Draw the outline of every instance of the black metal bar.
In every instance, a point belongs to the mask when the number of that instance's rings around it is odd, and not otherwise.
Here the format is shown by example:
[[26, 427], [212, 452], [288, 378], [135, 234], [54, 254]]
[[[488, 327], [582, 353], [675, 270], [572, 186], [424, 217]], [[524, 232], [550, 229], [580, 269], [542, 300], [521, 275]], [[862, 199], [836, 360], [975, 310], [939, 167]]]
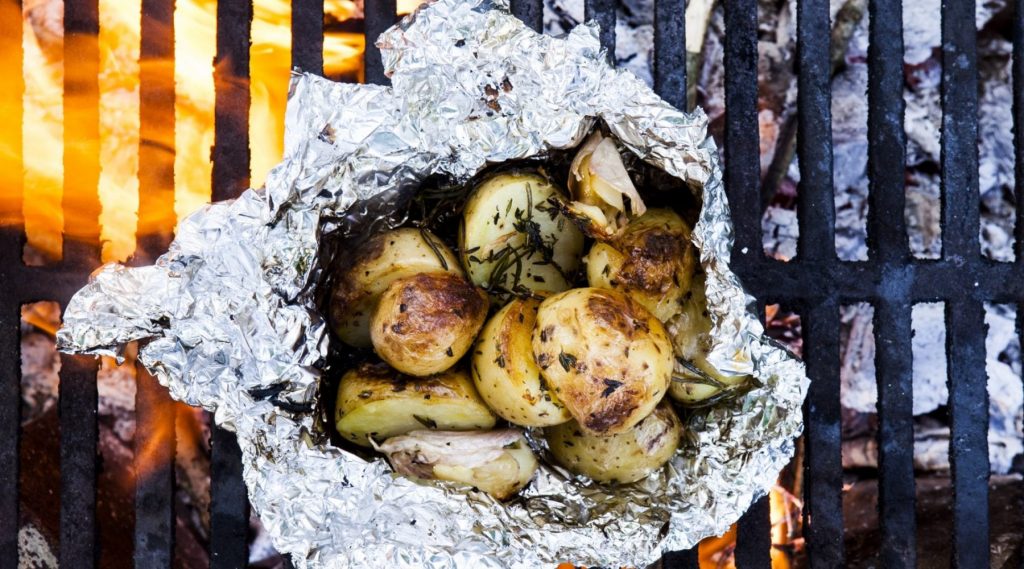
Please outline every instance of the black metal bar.
[[543, 30], [543, 4], [542, 0], [512, 0], [510, 6], [512, 14], [521, 20], [534, 30], [540, 32]]
[[798, 36], [797, 44], [798, 88], [798, 150], [801, 181], [798, 194], [799, 236], [798, 248], [800, 261], [833, 263], [836, 258], [835, 247], [835, 213], [833, 189], [833, 166], [831, 120], [831, 78], [829, 0], [801, 0], [797, 6]]
[[96, 520], [97, 442], [98, 432], [96, 374], [98, 360], [87, 356], [72, 356], [62, 354], [59, 391], [61, 496], [60, 497], [60, 545], [59, 560], [60, 566], [90, 569], [98, 565], [97, 525]]
[[136, 416], [136, 433], [134, 439], [134, 455], [136, 479], [135, 506], [134, 564], [136, 568], [170, 568], [173, 562], [174, 550], [174, 503], [175, 473], [174, 457], [175, 447], [175, 408], [165, 388], [140, 365], [137, 369]]
[[769, 496], [764, 496], [752, 504], [748, 510], [740, 519], [737, 525], [737, 538], [735, 552], [735, 564], [737, 569], [768, 569], [772, 568], [771, 553], [772, 546]]
[[904, 219], [905, 136], [904, 132], [902, 6], [900, 0], [872, 0], [870, 4], [869, 85], [869, 160], [870, 200], [868, 242], [872, 256], [882, 268], [882, 283], [885, 293], [875, 305], [874, 328], [875, 334], [879, 429], [879, 511], [881, 532], [880, 561], [886, 567], [915, 567], [916, 560], [915, 486], [913, 468], [913, 427], [911, 317], [904, 267], [909, 255], [908, 238]]
[[248, 135], [248, 117], [250, 105], [249, 81], [250, 77], [249, 52], [251, 41], [251, 25], [253, 13], [251, 0], [220, 0], [217, 4], [217, 53], [215, 59], [215, 142], [212, 154], [212, 188], [214, 201], [234, 198], [248, 187], [250, 174], [250, 153]]
[[809, 566], [813, 569], [844, 567], [841, 444], [840, 412], [839, 393], [840, 389], [839, 372], [839, 308], [835, 298], [830, 298], [819, 303], [807, 305], [801, 316], [803, 330], [804, 356], [811, 383], [804, 406], [805, 428], [805, 486], [804, 533], [807, 547]]
[[1024, 265], [1024, 157], [1024, 122], [1024, 0], [1015, 0], [1011, 24], [1013, 31], [1012, 82], [1013, 96], [1015, 177], [1016, 217], [1015, 231], [1016, 235], [1016, 262]]
[[586, 21], [595, 21], [600, 27], [599, 39], [601, 47], [606, 50], [609, 60], [614, 63], [615, 57], [616, 34], [615, 29], [617, 18], [617, 0], [584, 0], [584, 17]]
[[944, 258], [972, 264], [979, 253], [979, 212], [977, 139], [978, 135], [977, 58], [976, 48], [977, 33], [970, 15], [974, 13], [975, 0], [942, 0], [942, 74], [941, 93], [943, 113], [942, 117], [941, 150], [943, 245]]
[[953, 566], [960, 569], [989, 567], [989, 523], [988, 489], [989, 465], [987, 440], [988, 410], [987, 378], [985, 369], [986, 353], [986, 326], [984, 322], [984, 308], [980, 301], [962, 298], [946, 302], [947, 346], [949, 385], [949, 407], [951, 422], [950, 458], [953, 482]]
[[210, 565], [211, 569], [241, 569], [246, 567], [248, 555], [247, 539], [248, 523], [248, 500], [242, 476], [241, 452], [234, 434], [216, 426], [212, 432], [211, 451], [211, 460]]
[[[19, 566], [18, 543], [19, 519], [19, 468], [21, 395], [20, 397], [20, 306], [17, 298], [5, 292], [5, 301], [0, 304], [0, 464], [5, 465], [0, 471], [0, 569], [15, 569]], [[23, 172], [22, 148], [23, 98], [24, 88], [22, 34], [23, 26], [22, 6], [20, 1], [0, 3], [0, 65], [5, 71], [5, 78], [0, 83], [0, 108], [7, 109], [5, 117], [8, 130], [4, 135], [10, 142], [10, 154], [0, 153], [0, 168], [8, 172]], [[22, 215], [22, 176], [17, 175], [7, 177], [8, 190], [13, 198], [0, 205], [0, 290], [6, 291], [15, 277], [14, 268], [20, 267], [24, 238]]]
[[894, 290], [894, 299], [882, 300], [875, 304], [874, 321], [876, 372], [878, 396], [879, 490], [879, 513], [882, 538], [880, 546], [880, 563], [886, 567], [916, 567], [915, 484], [913, 466], [914, 440], [913, 436], [912, 353], [911, 306], [905, 302], [903, 291]]
[[760, 155], [757, 115], [757, 0], [725, 0], [725, 107], [727, 111], [725, 121], [724, 157], [726, 162], [724, 180], [734, 224], [735, 242], [733, 257], [742, 265], [747, 258], [764, 256], [761, 238], [761, 212], [759, 203]]
[[175, 223], [174, 196], [175, 120], [174, 0], [142, 0], [141, 9], [140, 83], [139, 207], [139, 220], [146, 220], [146, 226], [140, 224], [138, 232], [137, 261], [151, 263], [166, 250], [170, 242]]
[[665, 100], [679, 109], [686, 110], [687, 104], [687, 76], [685, 30], [685, 18], [686, 0], [655, 0], [653, 69], [655, 90]]
[[[0, 463], [5, 466], [0, 471], [0, 569], [14, 569], [19, 566], [18, 551], [19, 507], [18, 481], [19, 473], [20, 406], [21, 402], [20, 389], [20, 306], [15, 303], [5, 303], [0, 308]], [[1, 286], [5, 279], [0, 279]]]
[[698, 546], [694, 546], [693, 548], [683, 551], [670, 552], [665, 554], [662, 559], [662, 569], [699, 569], [700, 565], [699, 566]]
[[385, 76], [380, 52], [375, 43], [379, 35], [393, 25], [396, 20], [396, 0], [365, 0], [364, 5], [364, 20], [366, 43], [366, 48], [364, 52], [364, 59], [365, 81], [369, 83], [384, 85], [390, 84], [390, 80]]
[[317, 75], [323, 75], [323, 46], [324, 0], [292, 0], [291, 30], [292, 34], [292, 66]]

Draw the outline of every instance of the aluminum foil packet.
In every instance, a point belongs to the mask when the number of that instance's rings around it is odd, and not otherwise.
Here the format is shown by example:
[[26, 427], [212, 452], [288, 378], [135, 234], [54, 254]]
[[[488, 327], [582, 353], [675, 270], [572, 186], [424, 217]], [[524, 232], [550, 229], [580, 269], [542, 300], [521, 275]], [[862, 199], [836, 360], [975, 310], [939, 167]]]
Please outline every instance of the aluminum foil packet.
[[[250, 500], [281, 553], [290, 554], [297, 567], [537, 568], [565, 561], [588, 565], [645, 566], [667, 551], [689, 548], [705, 537], [723, 534], [751, 504], [772, 486], [802, 429], [801, 408], [808, 385], [802, 362], [764, 337], [748, 296], [729, 267], [732, 229], [717, 152], [701, 110], [689, 115], [671, 107], [635, 76], [608, 66], [594, 25], [579, 26], [562, 39], [537, 34], [510, 15], [505, 0], [438, 0], [401, 21], [378, 40], [393, 87], [344, 84], [297, 72], [293, 78], [287, 110], [285, 159], [269, 174], [265, 187], [244, 192], [238, 199], [211, 204], [182, 221], [170, 250], [151, 267], [103, 266], [70, 302], [57, 340], [63, 351], [118, 356], [127, 342], [140, 341], [139, 359], [178, 400], [213, 411], [216, 422], [238, 434]], [[714, 328], [712, 362], [722, 369], [753, 374], [758, 386], [742, 396], [689, 415], [681, 449], [666, 467], [638, 484], [601, 486], [545, 465], [522, 495], [506, 504], [452, 483], [417, 481], [393, 474], [383, 457], [369, 460], [330, 445], [313, 416], [330, 339], [324, 318], [316, 309], [316, 285], [332, 260], [322, 252], [324, 237], [345, 223], [375, 223], [433, 174], [463, 182], [488, 165], [574, 148], [600, 121], [630, 153], [686, 183], [704, 204], [692, 236], [699, 249]]]

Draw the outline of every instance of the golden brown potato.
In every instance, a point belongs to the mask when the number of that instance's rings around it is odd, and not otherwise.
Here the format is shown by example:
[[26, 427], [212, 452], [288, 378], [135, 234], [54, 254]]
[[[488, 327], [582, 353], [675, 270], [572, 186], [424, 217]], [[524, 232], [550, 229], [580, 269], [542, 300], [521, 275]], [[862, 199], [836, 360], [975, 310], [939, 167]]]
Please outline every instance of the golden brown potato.
[[610, 435], [628, 430], [650, 413], [667, 392], [673, 367], [672, 345], [663, 325], [641, 305], [618, 291], [594, 288], [572, 289], [546, 299], [540, 306], [532, 343], [536, 361], [544, 377], [585, 433], [597, 435]]
[[680, 440], [681, 424], [670, 404], [662, 403], [647, 417], [627, 431], [609, 436], [595, 436], [587, 434], [574, 422], [545, 429], [545, 435], [550, 451], [559, 463], [571, 471], [588, 477], [599, 482], [630, 483], [644, 478], [667, 462], [676, 451]]
[[361, 364], [343, 376], [339, 385], [335, 408], [335, 424], [338, 431], [344, 438], [362, 446], [370, 446], [370, 437], [380, 441], [418, 429], [474, 430], [488, 429], [494, 426], [496, 418], [479, 396], [466, 372], [456, 369], [427, 378], [416, 378], [401, 374], [381, 361]]
[[586, 259], [589, 286], [620, 290], [641, 304], [664, 323], [681, 311], [681, 299], [689, 289], [696, 262], [696, 251], [691, 242], [691, 229], [679, 215], [669, 209], [649, 209], [644, 215], [631, 221], [620, 236], [608, 242], [597, 242], [591, 249]]
[[[562, 205], [563, 213], [577, 224], [588, 235], [597, 239], [609, 239], [620, 233], [627, 223], [630, 216], [642, 215], [646, 208], [625, 167], [617, 146], [611, 137], [606, 137], [598, 130], [591, 134], [577, 153], [571, 165], [568, 183], [572, 201]], [[628, 215], [624, 197], [629, 199]]]
[[462, 271], [455, 254], [436, 237], [428, 231], [414, 228], [403, 228], [376, 235], [361, 244], [345, 269], [339, 272], [337, 282], [332, 292], [330, 311], [332, 327], [339, 338], [347, 344], [356, 347], [367, 347], [371, 345], [369, 323], [373, 311], [382, 293], [395, 280], [422, 273], [445, 272], [461, 275]]
[[705, 279], [703, 274], [697, 274], [693, 279], [690, 291], [684, 296], [682, 310], [666, 324], [672, 338], [677, 359], [675, 371], [669, 393], [671, 397], [682, 404], [692, 406], [706, 403], [742, 386], [749, 380], [749, 376], [723, 374], [707, 361], [707, 357], [710, 347], [710, 333], [712, 326], [705, 296]]
[[385, 453], [396, 472], [416, 478], [445, 480], [469, 484], [500, 500], [509, 498], [528, 484], [537, 468], [537, 460], [522, 433], [514, 428], [483, 432], [417, 431], [387, 440], [378, 450]]
[[559, 292], [569, 288], [569, 278], [578, 267], [583, 246], [583, 236], [579, 229], [565, 219], [550, 200], [563, 194], [548, 179], [537, 172], [526, 170], [500, 173], [489, 177], [476, 187], [465, 206], [460, 231], [460, 246], [462, 262], [471, 280], [479, 286], [497, 293], [520, 292]]
[[499, 416], [517, 425], [535, 427], [556, 425], [570, 420], [571, 416], [544, 380], [534, 359], [532, 344], [532, 335], [540, 302], [536, 299], [516, 299], [505, 306], [490, 319], [482, 331], [473, 350], [471, 369], [474, 381], [481, 396]]
[[419, 274], [394, 281], [381, 297], [371, 319], [371, 340], [375, 351], [381, 358], [399, 371], [418, 376], [425, 376], [441, 372], [451, 367], [468, 351], [485, 321], [489, 305], [486, 295], [463, 277], [447, 273]]

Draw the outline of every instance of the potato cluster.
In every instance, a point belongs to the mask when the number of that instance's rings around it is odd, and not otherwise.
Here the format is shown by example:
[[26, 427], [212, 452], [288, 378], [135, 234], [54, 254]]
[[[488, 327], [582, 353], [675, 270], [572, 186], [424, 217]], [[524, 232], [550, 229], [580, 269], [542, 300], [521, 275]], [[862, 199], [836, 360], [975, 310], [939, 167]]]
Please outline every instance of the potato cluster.
[[[355, 348], [372, 348], [375, 357], [349, 370], [339, 382], [334, 425], [345, 440], [386, 453], [396, 472], [413, 477], [469, 484], [499, 499], [508, 499], [528, 484], [538, 464], [522, 429], [536, 429], [561, 467], [603, 483], [628, 483], [642, 479], [665, 464], [677, 450], [682, 425], [670, 400], [684, 406], [704, 405], [736, 391], [747, 379], [719, 372], [707, 359], [711, 322], [689, 224], [673, 210], [644, 207], [614, 141], [597, 132], [581, 147], [570, 169], [567, 193], [540, 170], [512, 170], [492, 175], [475, 185], [464, 205], [455, 250], [426, 229], [404, 228], [382, 233], [362, 242], [338, 272], [329, 311], [336, 338]], [[584, 255], [586, 240], [595, 240]]]

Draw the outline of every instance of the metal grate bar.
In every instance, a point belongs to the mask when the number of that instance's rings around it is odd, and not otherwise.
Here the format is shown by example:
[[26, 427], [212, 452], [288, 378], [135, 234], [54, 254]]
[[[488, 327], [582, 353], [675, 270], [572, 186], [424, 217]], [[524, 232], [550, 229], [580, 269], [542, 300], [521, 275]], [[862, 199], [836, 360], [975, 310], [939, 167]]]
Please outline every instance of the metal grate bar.
[[542, 0], [512, 0], [510, 6], [512, 14], [524, 22], [535, 31], [542, 32], [543, 28], [543, 5]]
[[317, 75], [323, 75], [324, 9], [324, 0], [292, 0], [291, 34], [292, 42], [292, 66]]
[[763, 247], [761, 241], [761, 216], [759, 190], [759, 173], [760, 156], [757, 114], [757, 0], [725, 0], [725, 98], [726, 118], [724, 146], [725, 164], [724, 182], [733, 218], [735, 241], [733, 257], [741, 263], [746, 257], [763, 258]]
[[[19, 497], [18, 493], [20, 418], [20, 338], [19, 329], [20, 313], [18, 303], [5, 303], [0, 309], [0, 464], [5, 465], [0, 471], [0, 569], [16, 569], [19, 565], [17, 536], [19, 528]], [[0, 283], [6, 280], [6, 275], [0, 275]]]
[[804, 406], [805, 428], [805, 489], [804, 527], [809, 564], [812, 569], [844, 567], [843, 520], [841, 492], [842, 484], [840, 409], [839, 396], [839, 310], [835, 298], [830, 298], [810, 307], [801, 315], [804, 328], [804, 356], [811, 383]]
[[600, 27], [599, 39], [601, 47], [606, 50], [610, 61], [614, 63], [615, 59], [614, 55], [616, 42], [615, 28], [617, 19], [617, 0], [584, 0], [584, 20], [589, 21], [595, 21]]
[[249, 185], [250, 153], [248, 137], [248, 117], [250, 105], [249, 79], [250, 75], [249, 52], [251, 41], [251, 25], [253, 13], [251, 0], [220, 0], [217, 4], [217, 53], [214, 61], [215, 95], [215, 142], [212, 154], [212, 192], [214, 201], [234, 198]]
[[140, 569], [170, 568], [173, 562], [175, 528], [174, 524], [175, 452], [175, 408], [166, 389], [139, 364], [137, 368], [136, 416], [136, 432], [134, 440], [134, 451], [136, 482], [135, 505], [134, 566]]
[[977, 34], [973, 21], [975, 0], [942, 0], [942, 76], [941, 93], [943, 114], [942, 118], [941, 149], [943, 251], [945, 259], [973, 265], [979, 251], [979, 207], [977, 139], [978, 134], [977, 59], [976, 48]]
[[[248, 186], [250, 161], [248, 133], [248, 117], [250, 101], [249, 82], [249, 55], [252, 14], [252, 0], [220, 0], [217, 5], [217, 56], [215, 60], [215, 143], [213, 153], [213, 200], [233, 199]], [[248, 502], [241, 474], [241, 454], [233, 433], [214, 427], [212, 436], [211, 455], [210, 557], [212, 569], [244, 568], [247, 558]]]
[[870, 182], [869, 233], [868, 239], [871, 255], [881, 267], [883, 294], [875, 305], [876, 367], [879, 428], [879, 510], [882, 539], [880, 546], [880, 562], [887, 567], [914, 567], [916, 563], [915, 485], [913, 467], [913, 437], [911, 311], [908, 296], [909, 283], [903, 266], [909, 258], [908, 241], [904, 215], [905, 137], [904, 132], [902, 6], [899, 0], [873, 0], [870, 5], [869, 86], [869, 178]]
[[[951, 428], [950, 456], [953, 479], [953, 564], [959, 568], [989, 566], [988, 497], [987, 483], [989, 470], [987, 443], [988, 405], [985, 366], [985, 336], [984, 311], [980, 301], [967, 298], [972, 282], [961, 280], [961, 292], [946, 303], [947, 347]], [[943, 245], [945, 259], [963, 265], [969, 276], [979, 264], [979, 206], [977, 142], [978, 128], [975, 5], [974, 0], [943, 0], [942, 15], [942, 116], [941, 154]]]
[[[65, 2], [64, 29], [64, 93], [65, 101], [64, 116], [64, 187], [62, 206], [64, 211], [75, 211], [81, 213], [81, 222], [64, 229], [64, 267], [87, 272], [98, 264], [99, 212], [98, 188], [99, 170], [99, 50], [98, 45], [99, 17], [97, 0]], [[59, 390], [61, 497], [60, 502], [60, 547], [59, 558], [61, 566], [88, 569], [97, 565], [98, 557], [96, 516], [97, 444], [97, 415], [96, 362], [93, 358], [62, 356]], [[68, 298], [60, 298], [61, 307], [66, 306]]]
[[833, 189], [833, 168], [831, 118], [831, 78], [829, 0], [801, 0], [797, 6], [798, 38], [797, 42], [798, 94], [798, 149], [800, 176], [798, 209], [799, 229], [798, 255], [801, 261], [832, 263], [836, 259], [835, 246], [835, 211]]
[[988, 477], [989, 467], [987, 438], [988, 402], [986, 368], [986, 328], [982, 302], [970, 299], [959, 299], [946, 302], [947, 343], [949, 386], [949, 408], [951, 420], [950, 458], [953, 481], [953, 566], [960, 569], [989, 567]]
[[248, 526], [248, 500], [245, 486], [242, 479], [241, 453], [235, 434], [215, 426], [212, 433], [211, 480], [211, 509], [210, 516], [211, 536], [210, 569], [238, 569], [246, 567], [248, 556], [247, 536]]
[[770, 505], [768, 496], [764, 496], [752, 504], [748, 510], [740, 519], [737, 525], [737, 539], [735, 549], [735, 564], [738, 569], [770, 569], [772, 565], [771, 555], [772, 543], [770, 528]]
[[[1014, 128], [1015, 168], [1016, 223], [1015, 227], [1016, 239], [1016, 261], [1018, 265], [1024, 266], [1024, 157], [1024, 99], [1024, 0], [1015, 0], [1012, 18], [1013, 40], [1012, 72]], [[1019, 313], [1018, 318], [1024, 318], [1024, 313]]]
[[[140, 74], [139, 219], [160, 219], [161, 227], [148, 229], [139, 239], [135, 261], [150, 263], [167, 248], [173, 231], [174, 193], [175, 118], [174, 0], [142, 0]], [[174, 544], [174, 455], [175, 451], [174, 406], [165, 389], [138, 364], [135, 405], [136, 429], [134, 438], [135, 494], [134, 563], [137, 568], [170, 568], [173, 562]]]
[[61, 490], [60, 503], [60, 545], [59, 560], [60, 566], [87, 569], [97, 566], [98, 557], [96, 511], [97, 449], [98, 424], [97, 419], [96, 359], [88, 356], [71, 356], [62, 354], [59, 389], [60, 457]]
[[879, 481], [879, 511], [881, 532], [880, 563], [886, 567], [916, 567], [915, 483], [913, 465], [914, 440], [913, 423], [911, 325], [911, 306], [904, 300], [887, 300], [875, 304], [874, 323], [878, 401]]
[[383, 85], [389, 85], [390, 81], [385, 75], [380, 52], [374, 43], [379, 35], [393, 25], [397, 19], [396, 12], [396, 0], [365, 0], [364, 5], [364, 21], [366, 41], [366, 47], [364, 54], [365, 82]]
[[686, 0], [656, 0], [654, 7], [654, 44], [653, 63], [654, 85], [655, 90], [662, 98], [679, 109], [687, 110], [687, 72], [685, 30], [685, 20]]
[[[15, 280], [15, 268], [21, 265], [24, 235], [21, 229], [22, 195], [22, 176], [8, 176], [7, 188], [13, 199], [0, 205], [0, 289], [5, 291], [6, 299], [0, 306], [0, 464], [5, 465], [0, 471], [0, 569], [16, 569], [19, 565], [17, 536], [19, 528], [19, 496], [18, 492], [20, 423], [20, 307], [17, 297], [12, 295], [7, 285]], [[5, 137], [9, 137], [11, 155], [0, 157], [0, 168], [13, 172], [21, 172], [23, 168], [22, 151], [22, 101], [24, 89], [22, 34], [22, 9], [20, 0], [0, 3], [0, 63], [7, 72], [0, 84], [0, 108], [7, 109], [5, 119], [9, 127]]]

